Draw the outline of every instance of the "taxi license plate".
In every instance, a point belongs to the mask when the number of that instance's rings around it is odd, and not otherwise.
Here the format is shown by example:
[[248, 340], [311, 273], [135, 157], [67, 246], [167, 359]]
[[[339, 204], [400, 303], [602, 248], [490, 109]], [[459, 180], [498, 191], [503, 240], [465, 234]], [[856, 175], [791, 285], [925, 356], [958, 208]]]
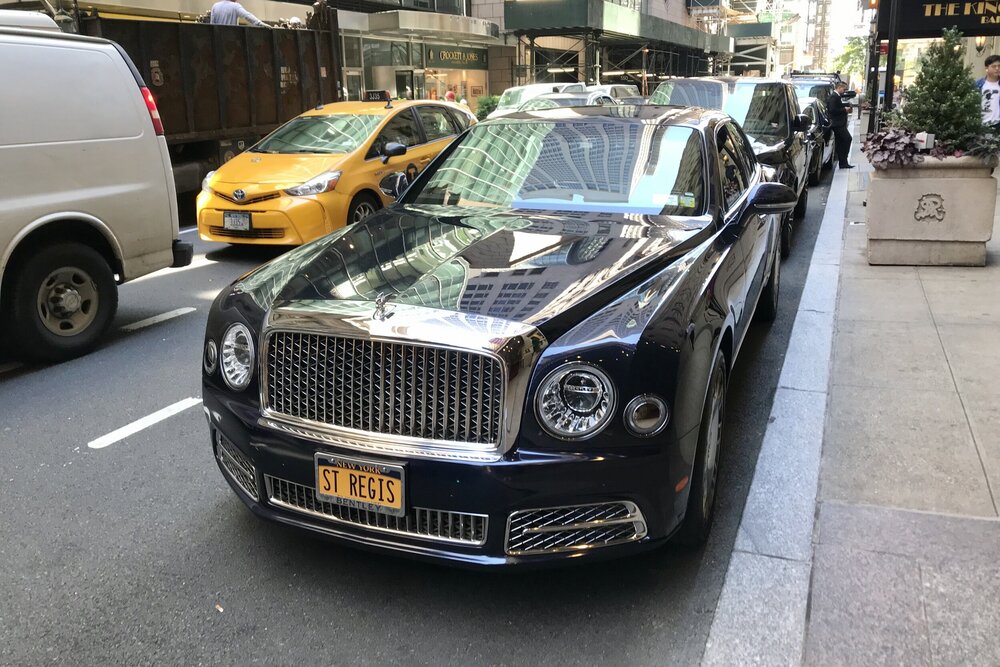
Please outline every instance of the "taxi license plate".
[[404, 516], [406, 511], [405, 500], [405, 470], [404, 466], [331, 455], [316, 454], [316, 481], [317, 497], [321, 500], [339, 505], [396, 516]]
[[227, 211], [223, 213], [223, 228], [227, 230], [236, 231], [249, 231], [251, 227], [251, 214], [248, 212], [229, 212]]

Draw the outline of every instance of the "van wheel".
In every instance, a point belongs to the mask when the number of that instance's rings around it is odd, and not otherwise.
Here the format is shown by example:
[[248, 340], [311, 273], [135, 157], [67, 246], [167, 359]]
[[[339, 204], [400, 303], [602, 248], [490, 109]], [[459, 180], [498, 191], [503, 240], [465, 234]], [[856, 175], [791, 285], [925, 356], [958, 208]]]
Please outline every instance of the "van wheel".
[[706, 542], [714, 517], [719, 458], [723, 440], [723, 429], [727, 386], [725, 358], [720, 349], [716, 354], [712, 366], [699, 435], [698, 448], [693, 468], [686, 512], [675, 538], [679, 544], [689, 547], [698, 547]]
[[355, 196], [352, 201], [348, 212], [347, 223], [349, 225], [361, 222], [382, 207], [375, 197], [371, 194], [362, 192]]
[[117, 308], [118, 300], [117, 288], [112, 270], [101, 255], [88, 246], [76, 243], [66, 243], [44, 248], [22, 265], [23, 269], [13, 282], [11, 306], [14, 319], [13, 336], [17, 350], [24, 356], [38, 360], [56, 362], [79, 356], [93, 349], [110, 326]]
[[794, 219], [801, 219], [805, 217], [808, 203], [808, 195], [809, 191], [808, 188], [803, 188], [793, 212]]

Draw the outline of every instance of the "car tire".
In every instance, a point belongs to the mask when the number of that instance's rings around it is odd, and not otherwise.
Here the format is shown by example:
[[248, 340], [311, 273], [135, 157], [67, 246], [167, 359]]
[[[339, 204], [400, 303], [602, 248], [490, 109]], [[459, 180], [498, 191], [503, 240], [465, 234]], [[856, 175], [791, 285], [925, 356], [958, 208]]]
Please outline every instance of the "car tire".
[[768, 280], [763, 289], [759, 299], [757, 311], [762, 320], [769, 323], [776, 319], [778, 310], [778, 303], [780, 288], [780, 277], [781, 253], [779, 249], [775, 249], [771, 270]]
[[118, 304], [118, 292], [113, 272], [104, 257], [89, 246], [77, 243], [65, 243], [44, 248], [24, 263], [12, 286], [11, 310], [14, 321], [12, 336], [15, 346], [22, 356], [38, 361], [58, 362], [82, 355], [96, 347], [112, 323]]
[[798, 220], [805, 217], [808, 204], [808, 196], [809, 192], [808, 188], [803, 188], [800, 194], [793, 212], [794, 219]]
[[363, 192], [356, 195], [353, 199], [348, 210], [347, 220], [346, 225], [355, 224], [364, 220], [382, 207], [381, 204], [375, 196], [369, 193]]
[[822, 153], [816, 161], [816, 165], [814, 169], [809, 173], [808, 180], [808, 184], [812, 186], [820, 184], [822, 167], [821, 161], [822, 159]]
[[780, 254], [782, 258], [786, 258], [790, 255], [793, 232], [792, 213], [785, 213], [781, 219], [781, 226], [779, 231], [780, 245]]
[[836, 150], [832, 150], [829, 158], [823, 164], [823, 169], [829, 169], [833, 168], [835, 155]]
[[700, 547], [707, 540], [714, 517], [719, 455], [722, 444], [727, 382], [726, 364], [724, 354], [719, 350], [715, 354], [709, 379], [699, 436], [697, 453], [691, 476], [687, 509], [675, 538], [678, 544], [691, 548]]

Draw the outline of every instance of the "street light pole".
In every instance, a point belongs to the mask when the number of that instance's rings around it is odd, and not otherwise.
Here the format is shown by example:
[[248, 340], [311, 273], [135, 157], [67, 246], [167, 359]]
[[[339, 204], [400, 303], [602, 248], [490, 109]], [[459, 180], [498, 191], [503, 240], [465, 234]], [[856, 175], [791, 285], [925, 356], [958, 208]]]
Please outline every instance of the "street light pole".
[[895, 85], [894, 79], [896, 66], [898, 22], [900, 0], [887, 0], [890, 4], [890, 8], [888, 32], [888, 44], [885, 91], [883, 104], [886, 110], [892, 110], [893, 106], [893, 97]]

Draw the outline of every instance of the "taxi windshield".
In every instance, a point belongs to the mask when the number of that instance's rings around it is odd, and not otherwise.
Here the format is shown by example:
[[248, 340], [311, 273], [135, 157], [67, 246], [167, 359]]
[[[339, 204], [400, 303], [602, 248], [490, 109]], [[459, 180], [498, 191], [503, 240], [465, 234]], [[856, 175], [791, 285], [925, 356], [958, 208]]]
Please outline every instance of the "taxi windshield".
[[252, 149], [252, 152], [275, 153], [346, 153], [357, 149], [372, 133], [384, 116], [379, 114], [336, 114], [321, 116], [300, 116], [285, 124], [266, 137]]
[[702, 138], [698, 132], [686, 127], [624, 121], [582, 120], [499, 122], [475, 126], [459, 140], [457, 145], [424, 183], [417, 183], [404, 195], [404, 203], [424, 205], [499, 207], [520, 210], [547, 210], [689, 216], [702, 213], [705, 193]]

